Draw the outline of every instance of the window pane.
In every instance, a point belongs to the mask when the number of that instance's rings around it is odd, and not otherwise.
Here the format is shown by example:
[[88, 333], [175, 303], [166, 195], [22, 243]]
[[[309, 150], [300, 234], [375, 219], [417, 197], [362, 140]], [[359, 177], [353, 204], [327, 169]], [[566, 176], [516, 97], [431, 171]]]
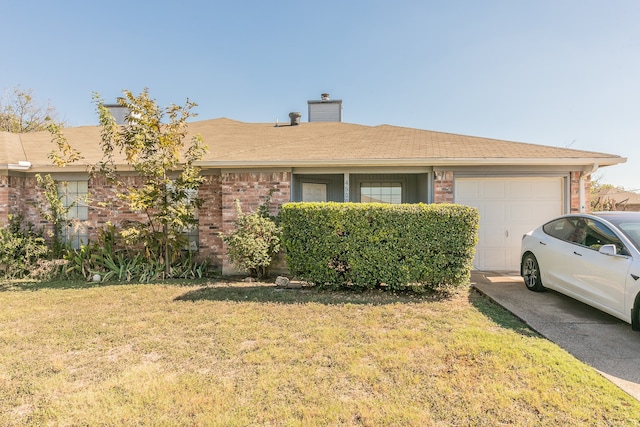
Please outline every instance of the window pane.
[[[187, 238], [187, 242], [183, 248], [184, 250], [197, 251], [199, 247], [199, 224], [197, 223], [190, 226], [184, 227], [182, 231], [183, 235]], [[198, 189], [185, 190], [188, 200], [185, 200], [186, 203], [193, 203], [198, 197]], [[199, 216], [199, 212], [197, 208], [194, 213], [194, 219], [198, 220]]]
[[77, 249], [82, 245], [86, 244], [88, 240], [88, 227], [86, 222], [88, 219], [88, 207], [85, 200], [88, 193], [88, 181], [84, 180], [80, 181], [72, 181], [62, 182], [58, 184], [58, 193], [63, 206], [68, 209], [66, 217], [69, 221], [68, 226], [63, 229], [62, 236], [65, 242], [71, 243], [72, 247]]
[[327, 185], [323, 183], [308, 183], [304, 182], [306, 183], [302, 183], [302, 202], [327, 202]]
[[361, 184], [361, 202], [387, 203], [394, 204], [398, 204], [402, 203], [402, 183], [391, 183], [387, 182], [369, 183], [366, 182]]
[[77, 209], [76, 218], [82, 220], [87, 220], [88, 218], [88, 207], [86, 206], [77, 205]]

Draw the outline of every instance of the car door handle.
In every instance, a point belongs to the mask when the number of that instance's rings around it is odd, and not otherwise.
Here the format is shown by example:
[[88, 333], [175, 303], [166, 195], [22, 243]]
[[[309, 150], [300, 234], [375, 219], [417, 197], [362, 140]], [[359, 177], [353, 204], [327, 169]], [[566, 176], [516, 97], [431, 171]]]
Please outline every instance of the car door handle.
[[583, 255], [579, 253], [574, 251], [573, 253], [578, 256], [582, 256]]

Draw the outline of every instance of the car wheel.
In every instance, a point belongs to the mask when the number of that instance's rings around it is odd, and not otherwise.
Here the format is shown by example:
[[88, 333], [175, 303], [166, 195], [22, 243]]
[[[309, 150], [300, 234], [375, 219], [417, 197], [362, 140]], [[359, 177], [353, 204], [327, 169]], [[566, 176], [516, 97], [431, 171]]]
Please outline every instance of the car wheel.
[[522, 274], [525, 284], [529, 290], [533, 291], [540, 292], [545, 290], [540, 277], [540, 271], [538, 263], [534, 255], [530, 253], [524, 255], [522, 263], [523, 267], [522, 270]]
[[639, 293], [636, 297], [634, 304], [631, 310], [631, 322], [632, 330], [636, 331], [640, 331], [640, 295]]

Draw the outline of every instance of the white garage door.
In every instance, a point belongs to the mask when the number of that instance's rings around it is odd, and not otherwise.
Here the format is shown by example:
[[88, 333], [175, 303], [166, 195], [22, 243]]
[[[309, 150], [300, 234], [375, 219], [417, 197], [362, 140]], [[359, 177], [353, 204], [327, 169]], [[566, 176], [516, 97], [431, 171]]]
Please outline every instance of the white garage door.
[[563, 214], [563, 178], [529, 177], [531, 178], [455, 178], [454, 199], [456, 203], [474, 207], [479, 210], [480, 216], [479, 238], [474, 263], [474, 269], [484, 270], [517, 271], [520, 265], [520, 246], [522, 235], [554, 217]]

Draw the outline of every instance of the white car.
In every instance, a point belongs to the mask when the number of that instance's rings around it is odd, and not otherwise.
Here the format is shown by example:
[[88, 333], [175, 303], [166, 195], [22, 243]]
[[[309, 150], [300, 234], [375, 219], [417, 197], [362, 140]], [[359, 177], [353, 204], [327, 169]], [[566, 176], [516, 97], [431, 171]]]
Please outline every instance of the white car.
[[632, 325], [633, 330], [640, 330], [640, 212], [601, 212], [589, 214], [570, 214], [559, 217], [524, 235], [521, 246], [521, 274], [528, 289], [535, 291], [543, 291], [547, 288], [555, 290], [612, 315]]

